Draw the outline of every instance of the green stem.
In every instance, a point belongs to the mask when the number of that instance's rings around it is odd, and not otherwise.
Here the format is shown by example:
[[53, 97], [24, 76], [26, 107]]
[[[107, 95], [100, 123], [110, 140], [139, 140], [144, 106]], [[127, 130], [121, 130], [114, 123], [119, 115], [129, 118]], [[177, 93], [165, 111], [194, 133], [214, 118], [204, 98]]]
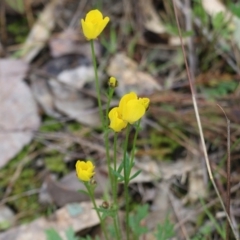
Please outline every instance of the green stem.
[[109, 240], [107, 232], [102, 218], [101, 217], [99, 210], [98, 212], [98, 208], [96, 204], [96, 203], [92, 189], [92, 188], [89, 184], [88, 182], [84, 182], [84, 184], [86, 188], [87, 189], [91, 200], [97, 213], [98, 217], [100, 221], [100, 224], [104, 234], [106, 240]]
[[[133, 163], [135, 154], [136, 142], [137, 138], [140, 128], [141, 118], [137, 123], [135, 134], [134, 136], [132, 149], [130, 162], [130, 166], [133, 166]], [[130, 179], [130, 175], [128, 176]], [[128, 173], [130, 174], [130, 172]]]
[[[114, 181], [113, 192], [114, 205], [117, 206], [118, 206], [117, 200], [118, 186], [118, 178], [117, 176], [113, 176]], [[115, 133], [114, 136], [114, 156], [113, 161], [114, 165], [113, 167], [114, 171], [117, 171], [117, 133]], [[121, 239], [122, 239], [121, 235], [120, 226], [120, 221], [118, 212], [118, 210], [116, 214], [117, 222], [117, 226], [118, 226], [117, 230], [117, 234], [120, 240]]]
[[104, 129], [104, 122], [105, 122], [104, 120], [102, 107], [101, 98], [99, 83], [98, 75], [97, 71], [97, 67], [96, 58], [94, 47], [94, 41], [92, 40], [90, 41], [91, 45], [92, 59], [94, 68], [95, 80], [95, 82], [97, 94], [98, 105], [100, 114], [100, 118], [102, 125], [102, 129]]
[[[110, 180], [112, 195], [113, 193], [114, 205], [116, 207], [118, 206], [117, 201], [117, 187], [116, 183], [117, 179], [116, 178], [111, 172], [111, 165], [109, 149], [109, 139], [108, 130], [105, 134], [105, 140], [106, 152], [108, 171]], [[110, 87], [109, 89], [108, 100], [106, 110], [106, 117], [104, 127], [105, 125], [105, 129], [107, 129], [108, 121], [108, 114], [110, 106], [110, 103], [115, 89]], [[114, 218], [114, 226], [117, 237], [118, 240], [121, 240], [120, 232], [119, 227], [120, 227], [118, 217], [118, 211], [116, 211]], [[116, 172], [116, 147], [114, 147], [114, 169]], [[115, 139], [116, 137], [117, 135], [115, 133], [114, 138]], [[115, 142], [117, 140], [114, 140], [114, 141]]]
[[126, 230], [127, 240], [129, 240], [129, 205], [129, 196], [128, 192], [129, 176], [129, 162], [126, 162], [130, 160], [129, 159], [127, 156], [127, 152], [128, 142], [130, 131], [130, 125], [128, 124], [126, 133], [126, 137], [124, 145], [124, 157], [123, 161], [124, 177], [124, 193], [126, 205], [126, 214], [125, 218], [126, 224]]
[[[114, 136], [114, 153], [113, 162], [114, 166], [113, 167], [114, 171], [117, 171], [117, 158], [116, 160], [117, 156], [117, 133], [115, 133]], [[114, 202], [115, 204], [117, 203], [117, 199], [118, 185], [118, 179], [115, 175], [114, 178], [114, 190], [113, 194], [114, 198]]]
[[116, 234], [117, 240], [121, 240], [122, 239], [120, 234], [119, 227], [118, 215], [116, 214], [114, 217], [114, 226]]
[[[111, 172], [111, 165], [109, 149], [109, 135], [107, 130], [104, 135], [104, 138], [106, 150], [106, 156], [107, 160], [108, 172], [110, 180], [112, 194], [114, 191], [114, 177]], [[106, 111], [106, 120], [104, 124], [104, 128], [108, 129], [107, 128], [108, 118], [108, 113], [110, 105], [111, 100], [114, 92], [114, 89], [110, 88], [109, 91], [107, 106]]]

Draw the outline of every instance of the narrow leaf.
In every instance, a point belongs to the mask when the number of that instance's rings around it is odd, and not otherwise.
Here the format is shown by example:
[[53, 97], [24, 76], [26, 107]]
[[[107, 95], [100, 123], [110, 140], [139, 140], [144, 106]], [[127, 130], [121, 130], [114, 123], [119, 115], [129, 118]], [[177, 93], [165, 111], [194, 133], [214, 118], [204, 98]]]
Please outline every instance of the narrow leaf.
[[137, 177], [141, 172], [141, 170], [138, 170], [137, 172], [130, 177], [130, 181], [131, 180]]

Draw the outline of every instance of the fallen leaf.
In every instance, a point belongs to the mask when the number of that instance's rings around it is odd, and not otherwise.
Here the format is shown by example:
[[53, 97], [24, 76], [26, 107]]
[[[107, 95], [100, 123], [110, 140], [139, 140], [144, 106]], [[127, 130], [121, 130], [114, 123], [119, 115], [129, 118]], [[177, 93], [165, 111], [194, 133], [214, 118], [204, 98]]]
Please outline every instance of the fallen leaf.
[[0, 59], [0, 103], [1, 101], [0, 110], [0, 153], [0, 168], [2, 167], [21, 150], [24, 146], [30, 142], [34, 135], [34, 131], [38, 130], [40, 123], [40, 119], [38, 115], [38, 110], [35, 101], [29, 88], [23, 80], [23, 78], [28, 68], [28, 65], [22, 61], [18, 60], [10, 59]]
[[26, 41], [23, 45], [21, 51], [21, 57], [27, 62], [31, 62], [37, 55], [42, 49], [46, 44], [50, 37], [51, 32], [53, 29], [55, 25], [56, 18], [55, 13], [56, 9], [62, 4], [62, 0], [52, 0], [46, 5], [44, 9], [39, 16], [38, 20], [37, 20], [28, 36]]
[[65, 70], [60, 73], [57, 78], [59, 82], [63, 83], [74, 88], [75, 89], [79, 90], [83, 88], [86, 83], [92, 83], [95, 77], [94, 72], [94, 68], [91, 66], [82, 65], [78, 67], [73, 69]]
[[55, 118], [58, 118], [62, 116], [55, 108], [54, 103], [54, 98], [52, 94], [51, 89], [46, 78], [32, 74], [31, 76], [30, 74], [31, 88], [32, 92], [35, 98], [46, 114]]
[[147, 1], [141, 0], [139, 2], [141, 9], [142, 16], [144, 21], [144, 24], [146, 29], [155, 33], [161, 34], [166, 33], [166, 31], [165, 27], [156, 11], [155, 7], [153, 5], [153, 1], [151, 0]]
[[[61, 207], [69, 203], [76, 202], [80, 202], [84, 201], [89, 200], [89, 197], [85, 194], [78, 191], [81, 190], [87, 191], [84, 185], [76, 176], [76, 172], [75, 171], [68, 174], [58, 181], [53, 179], [51, 176], [47, 176], [45, 181], [42, 186], [42, 190], [39, 195], [39, 199], [40, 203], [45, 204], [55, 203], [56, 205]], [[97, 171], [93, 178], [97, 181], [97, 185], [94, 193], [96, 198], [102, 197], [104, 192], [107, 185], [108, 180], [106, 176], [99, 171]]]
[[[86, 57], [91, 60], [92, 57], [91, 46], [88, 41], [86, 41], [84, 37], [83, 39], [83, 34], [78, 31], [79, 30], [73, 29], [69, 29], [69, 28], [61, 32], [53, 35], [50, 40], [49, 43], [50, 50], [53, 57], [58, 57], [69, 54], [77, 54], [82, 55]], [[100, 56], [100, 46], [99, 42], [95, 41], [94, 40], [94, 44], [95, 54], [97, 58]]]
[[208, 196], [207, 186], [205, 182], [204, 181], [204, 172], [202, 168], [200, 169], [199, 169], [192, 171], [189, 172], [189, 181], [188, 193], [186, 197], [186, 199], [190, 201], [191, 202], [195, 202], [199, 200], [199, 198], [204, 199]]
[[[69, 204], [62, 208], [58, 210], [48, 219], [44, 217], [38, 219], [28, 224], [16, 227], [5, 232], [0, 234], [0, 240], [14, 239], [15, 240], [41, 240], [46, 239], [46, 235], [45, 231], [52, 228], [56, 230], [63, 239], [65, 239], [65, 233], [70, 227], [75, 231], [73, 232], [78, 232], [87, 228], [89, 228], [99, 224], [99, 219], [96, 212], [93, 208], [92, 202], [83, 202], [81, 203], [77, 203]], [[101, 200], [97, 200], [97, 205], [101, 205]]]
[[[162, 40], [162, 42], [166, 42], [171, 46], [180, 46], [181, 44], [179, 37], [173, 36], [170, 35], [169, 32], [164, 24], [161, 20], [160, 16], [156, 10], [156, 8], [154, 5], [153, 0], [146, 1], [144, 0], [140, 0], [139, 3], [141, 14], [142, 19], [144, 26], [146, 30], [158, 35], [159, 36], [159, 40]], [[183, 39], [184, 43], [185, 45], [185, 39]]]
[[95, 104], [93, 100], [94, 99], [88, 98], [82, 93], [73, 88], [68, 87], [55, 80], [50, 80], [49, 83], [52, 89], [54, 97], [54, 105], [59, 111], [72, 118], [75, 119], [81, 123], [92, 127], [96, 127], [100, 125], [100, 119], [98, 109], [95, 105]]
[[[30, 76], [31, 82], [31, 87], [35, 97], [45, 112], [51, 116], [58, 117], [65, 115], [79, 122], [92, 127], [96, 127], [100, 125], [100, 119], [96, 101], [91, 97], [85, 94], [83, 90], [86, 84], [90, 87], [94, 88], [94, 71], [93, 67], [89, 65], [89, 61], [86, 57], [74, 56], [76, 57], [67, 56], [63, 56], [58, 58], [52, 59], [47, 62], [40, 71], [37, 71]], [[99, 78], [101, 78], [101, 74], [99, 72]], [[78, 65], [73, 68], [72, 65]]]

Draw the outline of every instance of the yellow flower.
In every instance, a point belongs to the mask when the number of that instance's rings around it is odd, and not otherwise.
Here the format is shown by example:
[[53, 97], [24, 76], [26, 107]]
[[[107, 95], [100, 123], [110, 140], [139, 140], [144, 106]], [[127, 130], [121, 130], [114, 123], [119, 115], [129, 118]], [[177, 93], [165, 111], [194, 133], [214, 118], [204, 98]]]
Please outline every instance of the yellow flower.
[[77, 177], [81, 180], [84, 181], [90, 181], [93, 175], [95, 174], [94, 171], [95, 166], [93, 165], [91, 161], [87, 161], [87, 162], [79, 160], [78, 160], [75, 166], [76, 168]]
[[96, 39], [101, 33], [106, 26], [110, 19], [107, 17], [103, 18], [103, 17], [102, 13], [99, 10], [95, 9], [97, 10], [92, 10], [86, 14], [85, 22], [84, 19], [81, 19], [81, 23], [84, 35], [88, 40]]
[[136, 94], [137, 93], [131, 92], [130, 93], [123, 96], [120, 101], [119, 106], [119, 111], [121, 115], [122, 120], [132, 124], [142, 118], [145, 113], [147, 108], [148, 108], [150, 100], [147, 98], [140, 98], [139, 100]]
[[129, 124], [133, 124], [141, 118], [142, 118], [148, 108], [150, 101], [148, 98], [138, 98], [136, 94], [137, 93], [131, 92], [129, 94], [125, 94], [121, 99], [118, 107], [113, 108], [109, 113], [110, 125], [109, 127], [115, 131], [115, 132], [119, 132]]
[[119, 109], [120, 108], [116, 107], [112, 109], [111, 110], [109, 113], [110, 125], [109, 127], [115, 131], [115, 132], [119, 132], [124, 128], [127, 126], [127, 122], [126, 122], [121, 119], [121, 115], [119, 111]]
[[108, 83], [109, 86], [113, 88], [117, 87], [118, 85], [118, 80], [117, 82], [116, 78], [112, 77], [110, 77]]

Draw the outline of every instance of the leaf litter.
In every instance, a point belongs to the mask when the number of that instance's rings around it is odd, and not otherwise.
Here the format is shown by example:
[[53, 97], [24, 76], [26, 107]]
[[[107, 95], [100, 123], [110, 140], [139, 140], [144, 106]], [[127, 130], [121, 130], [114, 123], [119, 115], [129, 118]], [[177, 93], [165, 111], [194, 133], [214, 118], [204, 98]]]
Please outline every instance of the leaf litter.
[[[144, 122], [143, 141], [139, 140], [139, 148], [137, 152], [136, 168], [143, 171], [130, 186], [133, 201], [143, 203], [147, 202], [150, 206], [149, 216], [145, 223], [152, 231], [145, 239], [154, 239], [154, 233], [159, 223], [169, 214], [171, 221], [176, 223], [175, 229], [178, 237], [193, 236], [201, 227], [196, 219], [199, 213], [204, 219], [204, 211], [201, 207], [196, 192], [213, 204], [208, 211], [219, 216], [219, 206], [213, 198], [213, 192], [207, 192], [206, 171], [201, 157], [195, 118], [182, 61], [174, 61], [173, 56], [177, 53], [176, 26], [167, 26], [166, 21], [173, 22], [170, 4], [166, 2], [162, 3], [140, 1], [134, 5], [130, 3], [127, 14], [121, 3], [106, 8], [114, 22], [116, 29], [106, 33], [114, 37], [113, 31], [118, 31], [117, 47], [111, 54], [102, 45], [101, 39], [95, 44], [99, 61], [102, 87], [109, 76], [114, 75], [119, 80], [118, 97], [134, 89], [138, 94], [151, 95], [151, 107], [148, 112], [149, 116]], [[105, 183], [107, 176], [104, 167], [105, 154], [101, 135], [95, 129], [99, 122], [93, 80], [93, 72], [88, 44], [82, 37], [78, 30], [69, 27], [74, 13], [80, 16], [87, 10], [75, 11], [78, 4], [73, 1], [67, 5], [65, 1], [49, 1], [42, 10], [19, 54], [28, 62], [6, 58], [0, 60], [0, 94], [2, 103], [0, 107], [0, 125], [3, 130], [0, 135], [1, 147], [0, 167], [3, 169], [20, 150], [32, 140], [42, 144], [39, 149], [43, 152], [36, 157], [42, 165], [47, 152], [57, 149], [61, 154], [53, 156], [69, 159], [65, 164], [71, 171], [77, 158], [86, 159], [90, 156], [99, 162], [98, 168], [103, 177], [99, 182]], [[237, 193], [238, 171], [239, 147], [236, 143], [239, 138], [238, 77], [239, 70], [232, 54], [239, 58], [239, 50], [229, 43], [229, 38], [218, 39], [214, 45], [218, 58], [211, 59], [210, 44], [198, 44], [212, 39], [205, 33], [206, 27], [202, 27], [195, 15], [195, 9], [189, 9], [193, 15], [195, 35], [189, 35], [198, 47], [195, 56], [199, 58], [199, 66], [200, 73], [196, 78], [196, 87], [199, 93], [198, 100], [205, 135], [216, 175], [225, 178], [225, 167], [218, 168], [220, 160], [225, 158], [226, 140], [226, 123], [215, 103], [222, 105], [232, 122], [231, 127], [232, 158], [234, 166], [232, 184], [236, 185], [233, 190]], [[66, 216], [68, 202], [87, 201], [86, 197], [74, 191], [82, 186], [75, 185], [74, 172], [55, 174], [56, 179], [51, 178], [49, 174], [45, 181], [41, 179], [42, 187], [38, 199], [43, 205], [54, 202], [58, 207], [63, 207]], [[63, 233], [59, 226], [63, 226], [63, 222], [54, 223], [45, 218], [41, 217], [34, 222], [0, 233], [0, 239], [10, 235], [14, 239], [29, 236], [33, 233], [41, 235], [49, 224]], [[41, 120], [44, 122], [45, 115], [52, 116], [61, 127], [46, 133], [38, 132]], [[128, 16], [130, 29], [127, 36], [118, 24]], [[239, 18], [235, 17], [234, 41], [237, 46]], [[93, 215], [81, 230], [98, 224]], [[203, 9], [213, 18], [210, 4], [203, 4]], [[216, 227], [206, 221], [201, 226], [211, 226], [209, 237]], [[43, 173], [41, 168], [31, 163], [28, 167]], [[130, 28], [137, 30], [141, 34], [134, 39]], [[220, 1], [212, 1], [214, 11], [218, 8]], [[73, 223], [64, 218], [64, 229]], [[186, 10], [176, 1], [180, 11], [185, 14]], [[202, 68], [203, 60], [209, 64], [208, 68]], [[77, 130], [73, 121], [79, 121]], [[223, 52], [221, 47], [227, 47], [228, 51]], [[223, 181], [222, 186], [222, 195], [225, 194]], [[234, 204], [234, 210], [238, 211], [238, 206]], [[154, 57], [156, 51], [160, 57]], [[105, 190], [100, 189], [99, 196]], [[70, 126], [74, 133], [68, 131]], [[236, 213], [233, 217], [237, 222]], [[73, 228], [77, 232], [80, 228]], [[24, 81], [25, 75], [28, 82]]]

